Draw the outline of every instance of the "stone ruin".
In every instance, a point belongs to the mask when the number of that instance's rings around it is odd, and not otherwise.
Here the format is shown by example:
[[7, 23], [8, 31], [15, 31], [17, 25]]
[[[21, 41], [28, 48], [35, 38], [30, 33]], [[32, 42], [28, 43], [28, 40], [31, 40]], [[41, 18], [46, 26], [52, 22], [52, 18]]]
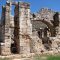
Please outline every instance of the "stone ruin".
[[[0, 25], [0, 55], [4, 55], [19, 54], [26, 54], [35, 53], [39, 54], [47, 52], [47, 53], [51, 53], [51, 52], [55, 53], [59, 53], [60, 51], [60, 13], [58, 12], [52, 11], [52, 10], [47, 8], [43, 8], [39, 11], [36, 13], [31, 13], [30, 10], [30, 4], [25, 2], [16, 2], [10, 3], [12, 2], [6, 2], [6, 5], [4, 6], [2, 6], [2, 11]], [[14, 16], [11, 15], [11, 6], [13, 5], [15, 6], [14, 11]]]

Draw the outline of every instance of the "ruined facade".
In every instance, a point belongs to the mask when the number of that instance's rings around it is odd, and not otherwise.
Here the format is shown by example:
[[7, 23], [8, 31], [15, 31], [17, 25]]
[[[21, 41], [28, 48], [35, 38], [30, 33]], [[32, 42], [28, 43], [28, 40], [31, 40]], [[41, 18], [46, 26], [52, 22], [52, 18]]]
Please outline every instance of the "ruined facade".
[[[0, 40], [0, 54], [3, 55], [19, 54], [23, 54], [36, 53], [40, 53], [44, 52], [48, 51], [47, 52], [51, 51], [55, 52], [57, 52], [55, 51], [60, 52], [60, 14], [59, 12], [55, 12], [51, 10], [46, 8], [42, 8], [38, 13], [31, 13], [30, 10], [30, 4], [25, 2], [16, 2], [12, 3], [10, 2], [6, 2], [6, 6], [2, 6], [2, 13], [1, 17], [0, 32], [0, 37], [1, 35]], [[14, 11], [14, 16], [11, 15], [11, 6], [13, 5], [15, 6]]]

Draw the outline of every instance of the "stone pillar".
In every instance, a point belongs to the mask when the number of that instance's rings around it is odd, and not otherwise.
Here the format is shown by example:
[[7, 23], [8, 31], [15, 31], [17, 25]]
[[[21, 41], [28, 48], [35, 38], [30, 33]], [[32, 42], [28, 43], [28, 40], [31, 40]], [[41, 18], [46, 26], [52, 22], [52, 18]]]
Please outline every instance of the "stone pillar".
[[26, 54], [30, 53], [30, 39], [27, 37], [30, 36], [32, 33], [32, 26], [30, 20], [30, 7], [29, 3], [21, 2], [19, 4], [19, 16], [20, 28], [20, 53], [24, 54], [28, 53]]
[[11, 54], [10, 50], [11, 42], [11, 36], [10, 32], [11, 34], [10, 27], [10, 3], [8, 2], [6, 2], [6, 6], [5, 15], [5, 31], [4, 36], [5, 34], [4, 39], [4, 44], [2, 46], [2, 50], [1, 54], [3, 55], [7, 55]]

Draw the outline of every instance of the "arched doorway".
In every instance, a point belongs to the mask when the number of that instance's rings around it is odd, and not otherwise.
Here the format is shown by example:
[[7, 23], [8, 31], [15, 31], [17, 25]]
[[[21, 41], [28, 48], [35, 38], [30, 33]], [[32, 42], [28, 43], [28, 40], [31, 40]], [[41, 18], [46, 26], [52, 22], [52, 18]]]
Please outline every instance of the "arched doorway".
[[54, 30], [52, 25], [45, 21], [37, 20], [33, 20], [32, 23], [32, 27], [34, 32], [34, 28], [37, 32], [39, 37], [42, 41], [42, 43], [45, 47], [46, 49], [50, 50], [51, 45], [52, 43], [49, 39], [49, 37], [53, 37], [54, 35], [53, 36], [54, 31], [53, 33]]
[[41, 28], [43, 29], [48, 28], [49, 34], [50, 32], [50, 37], [55, 37], [56, 33], [54, 26], [47, 22], [48, 21], [42, 20], [32, 20], [32, 28], [38, 30]]

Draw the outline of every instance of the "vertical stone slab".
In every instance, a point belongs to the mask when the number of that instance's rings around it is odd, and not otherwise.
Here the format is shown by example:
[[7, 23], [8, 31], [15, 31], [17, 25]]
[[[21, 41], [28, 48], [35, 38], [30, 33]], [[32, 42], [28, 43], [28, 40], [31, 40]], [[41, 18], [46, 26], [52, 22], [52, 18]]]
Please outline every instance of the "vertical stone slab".
[[2, 47], [2, 55], [7, 55], [11, 54], [10, 50], [11, 42], [11, 36], [10, 32], [11, 34], [10, 27], [10, 3], [8, 2], [6, 2], [6, 6], [5, 15], [5, 32], [4, 36], [5, 34], [4, 40], [5, 38], [4, 43], [4, 45]]
[[30, 20], [30, 7], [29, 3], [21, 2], [19, 4], [19, 21], [20, 25], [19, 23], [20, 29], [20, 53], [25, 54], [31, 53], [30, 52], [30, 40], [28, 36], [30, 36], [32, 33], [32, 26]]

